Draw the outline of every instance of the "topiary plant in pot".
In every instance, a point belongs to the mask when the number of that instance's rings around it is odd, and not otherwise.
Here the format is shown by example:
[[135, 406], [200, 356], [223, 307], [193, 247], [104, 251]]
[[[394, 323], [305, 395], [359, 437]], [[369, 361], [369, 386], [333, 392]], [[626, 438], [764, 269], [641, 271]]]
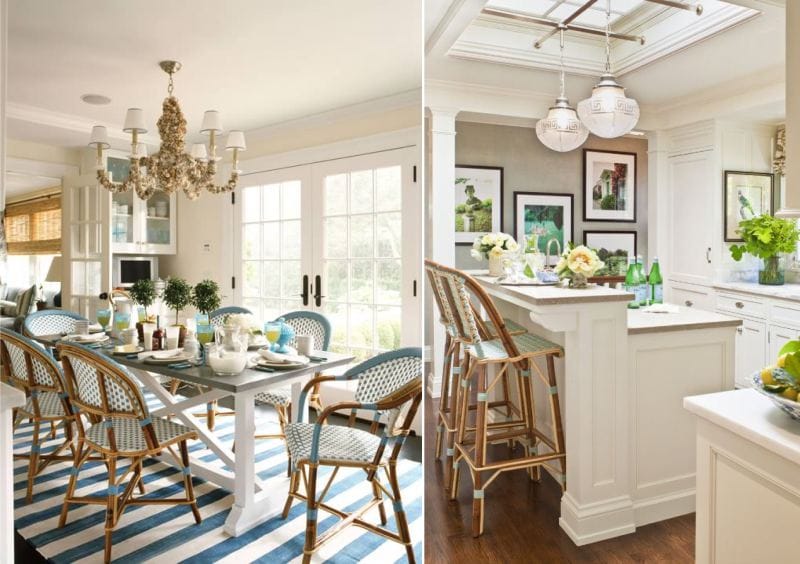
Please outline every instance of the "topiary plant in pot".
[[[156, 293], [154, 281], [150, 279], [138, 279], [131, 287], [128, 292], [134, 304], [144, 307], [145, 317], [145, 322], [150, 320], [148, 309], [154, 302], [156, 298]], [[138, 336], [140, 341], [143, 340], [143, 325], [141, 319], [137, 319], [136, 326]]]
[[219, 293], [220, 287], [214, 280], [206, 279], [195, 285], [192, 297], [192, 303], [200, 313], [208, 315], [212, 311], [220, 307], [221, 299]]
[[180, 327], [178, 347], [182, 347], [185, 338], [186, 330], [185, 326], [179, 323], [178, 318], [180, 311], [192, 303], [192, 287], [185, 279], [176, 277], [169, 277], [165, 285], [163, 299], [168, 308], [175, 312], [175, 321], [174, 326]]
[[796, 223], [792, 220], [782, 219], [765, 214], [740, 222], [737, 231], [744, 241], [742, 245], [732, 245], [730, 249], [733, 260], [740, 261], [746, 252], [763, 260], [763, 268], [759, 270], [759, 283], [766, 285], [780, 285], [784, 284], [783, 254], [791, 253], [795, 251], [800, 235]]

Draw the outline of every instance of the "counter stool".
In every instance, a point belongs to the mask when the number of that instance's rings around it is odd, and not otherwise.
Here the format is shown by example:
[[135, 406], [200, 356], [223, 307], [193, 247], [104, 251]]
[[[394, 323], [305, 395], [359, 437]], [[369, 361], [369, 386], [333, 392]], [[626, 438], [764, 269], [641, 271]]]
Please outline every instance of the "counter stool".
[[[456, 328], [456, 320], [446, 296], [438, 263], [425, 259], [426, 272], [440, 315], [439, 322], [445, 327], [444, 358], [439, 405], [437, 415], [434, 454], [435, 458], [441, 458], [443, 444], [446, 444], [445, 482], [445, 491], [449, 490], [451, 476], [454, 438], [456, 429], [455, 422], [456, 389], [462, 361], [460, 353], [463, 346], [472, 342], [460, 335]], [[505, 408], [506, 416], [511, 416], [512, 406], [508, 391], [508, 380], [505, 376], [502, 383], [503, 391], [503, 401], [491, 402], [490, 408]], [[504, 319], [504, 324], [511, 335], [523, 334], [527, 332], [525, 328], [509, 319]], [[486, 338], [495, 338], [498, 331], [491, 320], [484, 320], [487, 333]], [[477, 311], [473, 309], [473, 314], [478, 315]]]
[[[451, 499], [457, 498], [460, 464], [466, 462], [473, 481], [473, 504], [472, 533], [475, 538], [484, 532], [484, 490], [503, 472], [525, 468], [533, 479], [539, 479], [541, 465], [558, 460], [560, 472], [556, 471], [563, 491], [565, 490], [566, 458], [554, 359], [563, 355], [561, 346], [529, 333], [512, 336], [507, 330], [492, 300], [478, 282], [464, 273], [451, 268], [439, 267], [446, 281], [445, 294], [456, 314], [457, 328], [471, 343], [463, 347], [465, 352], [456, 407], [456, 434], [451, 487]], [[521, 418], [500, 422], [489, 422], [488, 413], [490, 407], [489, 394], [510, 370], [516, 373], [522, 413]], [[543, 382], [548, 392], [554, 438], [547, 436], [537, 428], [532, 379], [534, 373]], [[490, 443], [517, 441], [525, 447], [523, 456], [513, 456], [511, 449], [506, 459], [487, 461], [487, 448]], [[499, 331], [496, 338], [484, 338], [483, 320], [473, 314], [471, 295], [475, 297]], [[474, 427], [469, 426], [468, 419], [473, 404], [475, 415]], [[546, 373], [536, 364], [535, 359], [543, 359], [546, 364]], [[490, 365], [496, 371], [490, 380], [487, 369]], [[471, 392], [474, 387], [475, 401], [471, 401]]]

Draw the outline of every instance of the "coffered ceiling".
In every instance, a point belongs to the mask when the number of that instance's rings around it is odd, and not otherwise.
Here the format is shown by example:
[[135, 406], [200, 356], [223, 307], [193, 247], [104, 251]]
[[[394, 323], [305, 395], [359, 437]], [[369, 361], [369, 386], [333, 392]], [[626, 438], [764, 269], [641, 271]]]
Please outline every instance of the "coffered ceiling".
[[[407, 102], [409, 93], [421, 88], [421, 1], [348, 0], [346, 9], [340, 3], [309, 0], [237, 0], [233, 3], [204, 0], [69, 1], [35, 0], [9, 0], [8, 135], [13, 138], [70, 146], [85, 145], [92, 122], [113, 126], [109, 133], [119, 133], [127, 107], [143, 107], [152, 134], [166, 93], [167, 77], [156, 64], [163, 59], [178, 59], [184, 67], [175, 77], [175, 89], [192, 133], [197, 131], [205, 109], [220, 110], [225, 128], [248, 131], [365, 102], [400, 97]], [[112, 102], [104, 106], [90, 106], [80, 99], [87, 93], [106, 95]]]

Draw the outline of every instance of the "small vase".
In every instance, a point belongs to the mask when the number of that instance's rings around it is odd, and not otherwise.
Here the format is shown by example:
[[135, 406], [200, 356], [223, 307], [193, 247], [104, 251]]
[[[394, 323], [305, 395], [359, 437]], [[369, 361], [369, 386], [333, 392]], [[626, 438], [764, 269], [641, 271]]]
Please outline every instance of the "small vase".
[[577, 273], [573, 273], [572, 277], [570, 281], [570, 287], [576, 289], [584, 289], [588, 287], [588, 278], [583, 274]]
[[505, 275], [505, 271], [503, 267], [503, 259], [502, 255], [498, 257], [490, 256], [488, 260], [489, 272], [489, 276], [495, 277], [499, 277]]
[[784, 272], [785, 268], [784, 263], [784, 257], [777, 255], [775, 256], [763, 259], [763, 268], [759, 270], [758, 280], [760, 285], [784, 285]]

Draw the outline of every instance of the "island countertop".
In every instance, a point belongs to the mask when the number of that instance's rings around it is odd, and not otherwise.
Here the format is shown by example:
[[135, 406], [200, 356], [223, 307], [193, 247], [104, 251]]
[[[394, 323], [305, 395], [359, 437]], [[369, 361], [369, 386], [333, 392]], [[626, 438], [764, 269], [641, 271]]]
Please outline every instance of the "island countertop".
[[713, 312], [679, 306], [679, 313], [650, 313], [637, 309], [628, 310], [628, 335], [636, 334], [678, 331], [740, 326], [743, 322], [739, 319]]
[[628, 302], [635, 296], [624, 291], [597, 285], [586, 289], [573, 289], [550, 285], [513, 285], [497, 283], [497, 278], [488, 276], [486, 271], [466, 271], [477, 279], [490, 293], [499, 294], [515, 298], [515, 301], [527, 303], [531, 305], [555, 305], [579, 303], [614, 302]]

